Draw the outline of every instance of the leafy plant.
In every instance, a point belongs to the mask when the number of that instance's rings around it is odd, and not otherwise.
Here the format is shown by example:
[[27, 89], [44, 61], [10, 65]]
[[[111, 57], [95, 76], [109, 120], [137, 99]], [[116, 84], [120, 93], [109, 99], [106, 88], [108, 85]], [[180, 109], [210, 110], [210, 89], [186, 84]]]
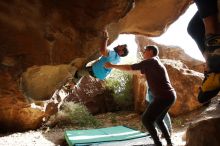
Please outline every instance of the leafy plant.
[[58, 112], [55, 118], [57, 121], [57, 125], [62, 126], [72, 124], [74, 124], [81, 127], [98, 127], [102, 125], [93, 115], [91, 115], [87, 109], [83, 104], [71, 102], [65, 102], [62, 106], [61, 110]]
[[184, 122], [183, 123], [183, 119], [179, 118], [174, 118], [172, 123], [177, 126], [182, 126]]
[[106, 86], [109, 90], [113, 90], [113, 95], [114, 99], [119, 106], [123, 109], [130, 109], [133, 105], [133, 100], [132, 83], [132, 75], [128, 73], [117, 70], [113, 70], [110, 77], [108, 77], [105, 81]]
[[112, 123], [114, 124], [117, 123], [116, 115], [115, 114], [111, 114], [110, 116], [111, 122]]

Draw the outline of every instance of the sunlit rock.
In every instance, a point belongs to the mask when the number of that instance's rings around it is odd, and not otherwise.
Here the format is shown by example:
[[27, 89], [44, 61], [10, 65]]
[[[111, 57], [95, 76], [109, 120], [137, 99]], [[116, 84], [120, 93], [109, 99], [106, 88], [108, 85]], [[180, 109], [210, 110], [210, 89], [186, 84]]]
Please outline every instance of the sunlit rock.
[[220, 130], [220, 117], [214, 117], [206, 119], [205, 119], [195, 123], [192, 123], [187, 130], [186, 137], [186, 146], [219, 146], [220, 144], [219, 132]]
[[167, 69], [170, 79], [171, 83], [173, 86], [177, 94], [177, 99], [175, 103], [171, 108], [170, 111], [171, 115], [173, 115], [175, 116], [189, 112], [199, 108], [201, 105], [198, 101], [197, 97], [198, 95], [199, 88], [201, 85], [202, 81], [204, 77], [202, 73], [197, 72], [184, 67], [184, 64], [179, 61], [169, 60], [167, 60], [163, 59], [162, 61], [165, 65]]
[[158, 46], [159, 50], [159, 56], [161, 59], [165, 59], [180, 60], [184, 65], [185, 63], [185, 67], [202, 73], [203, 71], [204, 73], [204, 68], [205, 62], [198, 60], [192, 57], [185, 53], [183, 49], [176, 46], [168, 46], [156, 43], [150, 39], [146, 37], [142, 36], [136, 36], [136, 41], [138, 45], [138, 49], [139, 51], [143, 51], [144, 46], [149, 45], [154, 45]]
[[116, 32], [140, 34], [147, 36], [158, 36], [165, 32], [169, 25], [173, 23], [188, 7], [192, 1], [190, 0], [184, 0], [180, 1], [174, 0], [169, 1], [163, 0], [152, 1], [146, 0], [136, 0], [134, 6], [134, 8], [122, 19], [117, 23], [113, 23], [111, 26], [112, 31], [111, 29], [110, 31], [117, 34]]
[[1, 114], [0, 121], [0, 131], [20, 131], [34, 129], [38, 128], [41, 126], [44, 116], [45, 118], [45, 113], [40, 109], [31, 107], [31, 105], [25, 97], [18, 89], [16, 81], [9, 74], [5, 72], [1, 72], [0, 85], [1, 89], [0, 92], [0, 116]]
[[63, 82], [74, 75], [76, 70], [76, 67], [72, 66], [67, 64], [68, 65], [58, 65], [54, 66], [50, 65], [40, 66], [34, 66], [30, 68], [23, 74], [22, 79], [22, 87], [25, 94], [30, 98], [37, 100], [46, 100], [50, 99], [50, 98], [57, 88], [61, 87], [64, 83]]
[[77, 85], [73, 87], [72, 93], [71, 93], [64, 99], [68, 102], [73, 101], [77, 103], [79, 102], [84, 104], [92, 114], [94, 114], [106, 112], [115, 111], [117, 106], [113, 98], [112, 93], [105, 88], [103, 81], [98, 80], [90, 76], [86, 76], [82, 78]]
[[139, 113], [142, 113], [146, 108], [146, 95], [147, 91], [146, 90], [147, 88], [146, 81], [145, 77], [139, 74], [135, 74], [134, 76], [133, 74], [133, 86], [134, 102], [134, 110]]

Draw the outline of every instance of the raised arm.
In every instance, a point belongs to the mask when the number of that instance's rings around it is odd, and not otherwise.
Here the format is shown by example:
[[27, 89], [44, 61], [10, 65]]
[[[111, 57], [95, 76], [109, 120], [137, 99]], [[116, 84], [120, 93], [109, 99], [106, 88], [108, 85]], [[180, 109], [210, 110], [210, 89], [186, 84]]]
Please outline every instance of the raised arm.
[[109, 38], [107, 30], [104, 30], [103, 32], [102, 41], [101, 45], [100, 50], [101, 55], [106, 56], [108, 56], [108, 51], [107, 47]]

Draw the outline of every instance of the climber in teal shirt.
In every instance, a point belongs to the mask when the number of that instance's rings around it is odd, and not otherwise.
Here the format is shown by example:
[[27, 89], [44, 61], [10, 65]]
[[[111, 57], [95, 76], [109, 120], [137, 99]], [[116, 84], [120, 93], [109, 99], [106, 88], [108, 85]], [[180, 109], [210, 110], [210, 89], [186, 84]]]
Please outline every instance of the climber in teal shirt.
[[107, 47], [109, 36], [108, 37], [108, 33], [105, 29], [103, 32], [102, 40], [103, 39], [100, 49], [100, 52], [101, 56], [96, 60], [94, 62], [91, 66], [83, 68], [83, 69], [77, 71], [74, 76], [77, 81], [83, 76], [88, 75], [90, 75], [101, 80], [103, 80], [108, 76], [112, 69], [106, 68], [105, 69], [104, 65], [106, 62], [111, 62], [112, 64], [116, 64], [120, 62], [120, 57], [122, 57], [127, 56], [128, 52], [127, 46], [126, 44], [122, 45], [119, 45], [114, 48], [112, 49], [114, 50], [108, 50]]
[[103, 80], [104, 80], [111, 71], [113, 69], [105, 68], [104, 65], [106, 62], [110, 62], [116, 64], [120, 62], [120, 58], [119, 54], [115, 51], [109, 51], [108, 54], [108, 56], [102, 56], [97, 62], [93, 64], [92, 69], [93, 72], [95, 77], [100, 79]]

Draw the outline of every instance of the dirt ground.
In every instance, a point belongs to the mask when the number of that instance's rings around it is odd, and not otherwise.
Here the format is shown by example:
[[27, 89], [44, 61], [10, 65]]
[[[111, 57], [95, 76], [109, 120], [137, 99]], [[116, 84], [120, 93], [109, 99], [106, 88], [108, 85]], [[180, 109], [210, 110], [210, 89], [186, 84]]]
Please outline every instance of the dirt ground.
[[[19, 133], [20, 132], [14, 133], [4, 133], [0, 134], [0, 146], [15, 146], [13, 145], [20, 146], [59, 146], [57, 145], [63, 146], [67, 146], [67, 144], [64, 138], [64, 131], [66, 130], [75, 129], [75, 127], [63, 128], [56, 128], [58, 127], [51, 128], [45, 127], [35, 131], [30, 131]], [[188, 114], [182, 115], [178, 117], [172, 117], [173, 131], [172, 135], [172, 139], [175, 145], [178, 146], [184, 146], [186, 142], [184, 136], [187, 128], [191, 123], [203, 118], [207, 116], [216, 116], [220, 114], [220, 105], [218, 99], [220, 97], [216, 98], [215, 98], [209, 106], [205, 106], [199, 109]], [[114, 126], [119, 125], [123, 125], [143, 131], [145, 131], [145, 130], [140, 121], [141, 115], [138, 114], [133, 112], [120, 112], [116, 113], [109, 113], [98, 115], [95, 117], [104, 123], [103, 127]]]

